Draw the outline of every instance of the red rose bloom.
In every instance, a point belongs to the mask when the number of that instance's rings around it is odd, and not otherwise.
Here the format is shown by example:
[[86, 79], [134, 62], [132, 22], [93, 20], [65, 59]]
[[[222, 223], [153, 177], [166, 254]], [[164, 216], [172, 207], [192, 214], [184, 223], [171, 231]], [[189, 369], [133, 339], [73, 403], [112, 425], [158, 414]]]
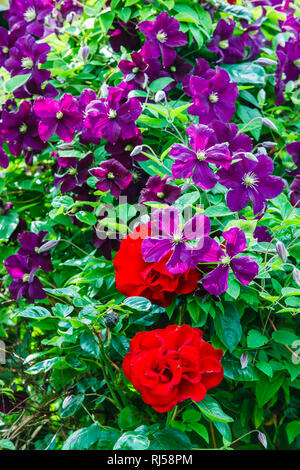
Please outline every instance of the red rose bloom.
[[152, 406], [157, 412], [165, 412], [170, 410], [177, 404], [189, 398], [198, 402], [204, 398], [208, 389], [218, 385], [223, 377], [223, 369], [220, 362], [223, 353], [221, 349], [216, 349], [201, 338], [203, 334], [201, 330], [185, 325], [180, 326], [172, 325], [162, 329], [137, 333], [130, 343], [130, 352], [124, 357], [123, 366], [125, 375], [132, 383], [136, 390], [141, 393], [143, 401]]
[[146, 225], [142, 225], [124, 239], [122, 241], [119, 250], [114, 259], [115, 276], [116, 286], [119, 291], [128, 297], [133, 296], [142, 296], [163, 307], [170, 305], [175, 294], [186, 294], [195, 290], [200, 276], [196, 269], [190, 269], [182, 274], [172, 274], [166, 268], [166, 264], [171, 254], [164, 257], [161, 261], [149, 263], [143, 260], [141, 247], [143, 239], [148, 235], [148, 230]]

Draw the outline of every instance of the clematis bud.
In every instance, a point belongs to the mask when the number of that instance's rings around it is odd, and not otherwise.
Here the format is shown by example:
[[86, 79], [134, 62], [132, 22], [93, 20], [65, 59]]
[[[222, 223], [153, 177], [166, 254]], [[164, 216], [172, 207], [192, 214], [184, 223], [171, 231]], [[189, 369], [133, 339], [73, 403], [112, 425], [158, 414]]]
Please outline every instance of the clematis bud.
[[112, 310], [109, 310], [105, 319], [105, 324], [108, 329], [112, 329], [116, 326], [119, 321], [119, 314]]
[[240, 358], [241, 368], [242, 369], [246, 368], [248, 364], [249, 358], [247, 354], [245, 353], [243, 353]]
[[257, 158], [253, 153], [249, 152], [245, 152], [245, 154], [244, 154], [246, 158], [253, 161], [258, 162], [258, 159]]
[[266, 118], [262, 118], [262, 123], [266, 126], [277, 131], [278, 131], [277, 127], [276, 126], [270, 119]]
[[89, 46], [86, 45], [80, 48], [79, 56], [80, 54], [82, 58], [84, 63], [86, 63], [89, 56], [90, 50]]
[[40, 247], [37, 252], [39, 253], [37, 254], [41, 254], [49, 251], [55, 247], [56, 247], [59, 241], [60, 240], [49, 240]]
[[277, 143], [276, 142], [268, 141], [264, 141], [266, 142], [262, 142], [261, 144], [263, 147], [270, 148], [276, 147]]
[[278, 255], [284, 263], [286, 262], [288, 254], [286, 249], [284, 245], [281, 241], [277, 241], [276, 246], [276, 251]]
[[259, 431], [258, 434], [258, 439], [264, 447], [265, 448], [267, 448], [267, 440], [265, 434]]
[[263, 65], [276, 65], [277, 63], [277, 62], [271, 59], [262, 57], [263, 58], [260, 58], [256, 60], [255, 61], [256, 64]]
[[164, 100], [166, 97], [166, 95], [164, 91], [163, 90], [159, 90], [155, 95], [155, 102], [158, 103], [160, 101]]
[[297, 285], [300, 286], [300, 270], [296, 268], [294, 268], [293, 273], [293, 278]]
[[133, 147], [135, 148], [131, 151], [130, 156], [133, 157], [137, 155], [142, 152], [143, 148], [143, 146], [141, 145], [137, 145], [139, 146]]
[[101, 87], [101, 95], [104, 99], [105, 98], [108, 96], [108, 91], [109, 93], [108, 87], [106, 83], [103, 83]]

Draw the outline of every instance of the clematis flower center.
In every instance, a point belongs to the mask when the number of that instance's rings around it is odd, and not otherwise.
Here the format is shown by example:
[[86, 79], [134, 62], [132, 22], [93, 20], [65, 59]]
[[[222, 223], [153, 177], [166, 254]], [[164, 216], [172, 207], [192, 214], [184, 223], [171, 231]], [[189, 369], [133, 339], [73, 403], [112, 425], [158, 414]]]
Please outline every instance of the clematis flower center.
[[133, 146], [132, 145], [128, 145], [125, 147], [125, 151], [129, 152], [133, 150]]
[[256, 186], [259, 180], [255, 174], [256, 173], [250, 172], [248, 173], [246, 173], [243, 178], [243, 183], [248, 189], [248, 187], [253, 188]]
[[224, 266], [228, 266], [230, 264], [231, 260], [230, 256], [226, 255], [227, 256], [223, 256], [221, 259], [221, 264]]
[[110, 171], [107, 175], [107, 178], [110, 179], [114, 179], [115, 177], [113, 173], [111, 172]]
[[167, 38], [167, 34], [161, 30], [157, 33], [156, 37], [159, 42], [164, 43], [166, 42]]
[[298, 60], [293, 61], [293, 63], [298, 69], [300, 66], [300, 59], [296, 59]]
[[24, 57], [23, 59], [22, 57], [21, 63], [23, 68], [26, 69], [31, 69], [33, 66], [33, 62], [31, 58], [29, 57]]
[[200, 162], [201, 161], [205, 160], [206, 156], [206, 155], [205, 151], [198, 151], [197, 154], [197, 158]]
[[132, 70], [132, 72], [136, 74], [139, 70], [139, 68], [138, 67], [134, 67]]
[[36, 12], [34, 8], [33, 7], [29, 7], [24, 14], [24, 18], [26, 22], [30, 22], [34, 20], [36, 17]]
[[9, 48], [5, 46], [3, 48], [2, 46], [2, 51], [5, 55], [6, 54], [9, 52]]
[[116, 118], [117, 114], [117, 112], [115, 110], [111, 109], [110, 109], [107, 115], [109, 119], [113, 119]]
[[218, 102], [219, 98], [218, 99], [218, 94], [214, 92], [212, 93], [211, 93], [209, 97], [209, 101], [212, 103], [214, 103]]
[[77, 172], [76, 168], [72, 167], [70, 167], [69, 172], [70, 175], [75, 175]]
[[250, 31], [249, 30], [248, 35], [251, 39], [255, 39], [257, 34], [257, 32], [255, 29], [254, 31]]
[[22, 279], [22, 281], [25, 282], [23, 283], [28, 282], [30, 275], [31, 274], [26, 273], [26, 275], [25, 273]]
[[158, 192], [157, 195], [157, 196], [159, 199], [163, 199], [165, 196], [166, 195], [162, 192]]
[[175, 244], [179, 244], [182, 240], [182, 234], [174, 234], [173, 239], [173, 240]]
[[221, 40], [218, 44], [221, 49], [225, 49], [228, 48], [229, 44], [228, 40]]
[[56, 115], [56, 117], [59, 121], [60, 120], [63, 118], [63, 114], [60, 110]]
[[171, 72], [176, 72], [176, 67], [175, 66], [171, 66], [170, 69]]
[[24, 134], [25, 133], [26, 133], [28, 127], [27, 126], [24, 122], [20, 127], [19, 129], [20, 133]]

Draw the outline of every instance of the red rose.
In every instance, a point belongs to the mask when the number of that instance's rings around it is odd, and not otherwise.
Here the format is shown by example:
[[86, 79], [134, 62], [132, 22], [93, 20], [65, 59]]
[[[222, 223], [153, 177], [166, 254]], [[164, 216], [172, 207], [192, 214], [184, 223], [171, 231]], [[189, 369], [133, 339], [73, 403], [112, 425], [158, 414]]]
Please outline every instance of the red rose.
[[117, 290], [127, 296], [142, 296], [163, 307], [170, 305], [175, 294], [186, 294], [195, 290], [200, 276], [196, 269], [190, 269], [182, 274], [172, 274], [166, 268], [166, 264], [171, 254], [166, 256], [159, 262], [148, 263], [143, 260], [141, 247], [143, 239], [148, 235], [148, 230], [146, 225], [142, 225], [124, 239], [122, 241], [119, 250], [114, 258], [115, 278]]
[[136, 390], [141, 393], [143, 401], [152, 406], [157, 412], [165, 412], [170, 410], [177, 404], [189, 398], [198, 402], [204, 398], [207, 390], [219, 384], [223, 377], [223, 369], [220, 362], [223, 353], [221, 349], [216, 349], [202, 339], [202, 331], [187, 325], [172, 325], [162, 329], [137, 333], [130, 343], [130, 352], [124, 357], [123, 366], [125, 375], [132, 383]]

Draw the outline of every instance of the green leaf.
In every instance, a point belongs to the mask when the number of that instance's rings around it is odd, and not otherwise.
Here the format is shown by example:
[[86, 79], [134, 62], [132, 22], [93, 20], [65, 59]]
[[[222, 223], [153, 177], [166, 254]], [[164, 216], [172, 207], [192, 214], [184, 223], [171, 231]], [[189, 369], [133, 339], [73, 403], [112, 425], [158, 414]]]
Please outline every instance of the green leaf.
[[188, 436], [183, 432], [177, 429], [169, 428], [165, 428], [154, 433], [151, 440], [151, 444], [148, 450], [191, 450], [192, 446], [191, 442]]
[[249, 62], [244, 62], [246, 63], [227, 65], [222, 64], [222, 68], [224, 68], [229, 74], [233, 82], [240, 84], [249, 83], [254, 84], [265, 85], [265, 71], [263, 67], [257, 64]]
[[14, 443], [7, 439], [1, 439], [0, 442], [0, 449], [11, 450], [15, 450], [15, 446]]
[[264, 361], [259, 361], [255, 364], [258, 369], [268, 376], [271, 377], [273, 376], [273, 370], [270, 364]]
[[206, 395], [206, 396], [202, 401], [198, 402], [194, 402], [198, 407], [203, 414], [204, 415], [211, 421], [229, 422], [233, 422], [233, 418], [232, 418], [225, 413], [224, 412], [218, 402], [210, 396]]
[[247, 346], [251, 348], [257, 348], [263, 346], [263, 345], [268, 343], [268, 338], [261, 333], [257, 330], [252, 329], [252, 330], [249, 331], [247, 337]]
[[113, 448], [113, 450], [145, 450], [149, 448], [150, 444], [148, 437], [138, 432], [130, 431], [132, 432], [127, 432], [125, 433], [118, 439]]
[[261, 121], [262, 116], [258, 109], [252, 107], [252, 108], [242, 105], [238, 105], [237, 110], [237, 114], [244, 124], [243, 126], [243, 132], [250, 132], [256, 140], [259, 140], [261, 132], [262, 126], [262, 119]]
[[291, 345], [293, 342], [298, 340], [298, 337], [293, 333], [289, 331], [285, 330], [277, 330], [272, 333], [272, 338], [276, 343]]
[[17, 75], [13, 77], [6, 81], [5, 86], [6, 91], [8, 92], [12, 92], [16, 90], [18, 88], [25, 84], [30, 77], [31, 75], [31, 73], [27, 74], [21, 75]]
[[118, 419], [118, 423], [119, 427], [123, 430], [127, 430], [134, 429], [140, 424], [140, 421], [138, 417], [139, 412], [138, 411], [134, 406], [128, 406], [124, 408], [123, 408], [119, 415]]
[[76, 213], [75, 216], [79, 221], [85, 223], [89, 225], [96, 225], [98, 220], [96, 216], [90, 212], [86, 211], [80, 211]]
[[60, 357], [53, 357], [55, 358], [48, 359], [44, 361], [39, 362], [35, 364], [28, 369], [27, 368], [26, 373], [33, 375], [37, 374], [41, 372], [45, 373], [49, 371], [52, 367], [62, 361]]
[[[286, 427], [286, 431], [289, 443], [290, 445], [300, 433], [300, 421], [296, 421], [296, 420], [288, 423]], [[0, 440], [0, 444], [1, 446], [1, 442]]]
[[85, 428], [79, 429], [70, 435], [63, 445], [62, 450], [84, 450], [89, 449], [92, 445], [96, 443], [101, 436], [101, 428], [96, 422], [90, 426]]
[[17, 227], [19, 222], [19, 218], [18, 214], [13, 212], [9, 212], [8, 214], [0, 216], [0, 240], [5, 240], [9, 239], [9, 238]]
[[100, 351], [100, 350], [96, 336], [90, 331], [85, 331], [80, 337], [80, 345], [83, 351], [97, 358], [99, 357]]
[[224, 377], [227, 379], [246, 382], [257, 381], [259, 378], [253, 366], [249, 363], [243, 370], [239, 361], [225, 358], [222, 362], [222, 364], [224, 371]]
[[242, 331], [239, 314], [235, 306], [227, 301], [223, 303], [224, 310], [224, 314], [218, 309], [216, 310], [215, 323], [216, 332], [218, 337], [225, 346], [232, 352], [236, 347], [241, 339]]
[[18, 317], [32, 318], [36, 319], [40, 319], [48, 317], [51, 317], [51, 313], [46, 309], [45, 308], [36, 306], [31, 306], [33, 307], [29, 307], [22, 311], [17, 314]]
[[199, 423], [196, 423], [192, 422], [187, 426], [199, 435], [208, 443], [209, 443], [209, 436], [208, 432], [206, 428], [203, 424]]
[[162, 90], [175, 80], [169, 77], [163, 77], [153, 81], [149, 86], [150, 90], [154, 93], [155, 93], [158, 91]]
[[256, 394], [258, 405], [259, 407], [263, 407], [277, 392], [281, 386], [284, 379], [284, 375], [279, 373], [275, 375], [272, 379], [270, 379], [264, 375], [260, 374], [261, 375], [260, 379], [256, 384]]
[[151, 303], [149, 300], [142, 297], [129, 297], [124, 300], [123, 304], [135, 310], [142, 311], [146, 311], [150, 310], [152, 304]]
[[214, 206], [211, 206], [206, 209], [205, 214], [208, 217], [224, 217], [232, 214], [232, 213], [224, 203], [221, 203]]
[[70, 395], [72, 396], [67, 396], [64, 400], [60, 409], [59, 414], [61, 418], [66, 418], [72, 416], [76, 413], [77, 410], [81, 408], [81, 404], [84, 400], [84, 395]]

